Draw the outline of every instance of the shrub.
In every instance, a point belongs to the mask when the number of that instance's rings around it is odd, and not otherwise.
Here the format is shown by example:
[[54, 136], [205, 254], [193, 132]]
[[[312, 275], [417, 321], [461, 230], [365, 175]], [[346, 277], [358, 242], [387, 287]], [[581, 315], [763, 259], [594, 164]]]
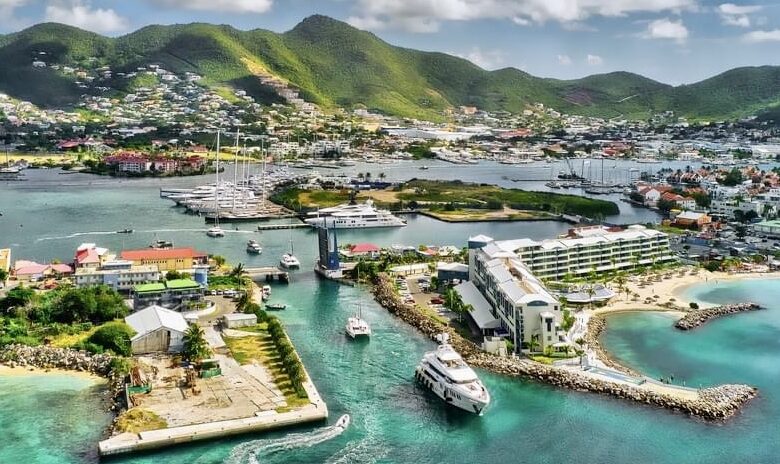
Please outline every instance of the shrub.
[[123, 322], [109, 322], [100, 327], [87, 339], [87, 343], [93, 344], [101, 347], [105, 350], [109, 350], [116, 354], [127, 356], [131, 355], [131, 339], [135, 334], [132, 328]]
[[691, 309], [695, 310], [699, 309], [699, 307], [698, 303], [694, 302], [691, 302], [689, 305]]

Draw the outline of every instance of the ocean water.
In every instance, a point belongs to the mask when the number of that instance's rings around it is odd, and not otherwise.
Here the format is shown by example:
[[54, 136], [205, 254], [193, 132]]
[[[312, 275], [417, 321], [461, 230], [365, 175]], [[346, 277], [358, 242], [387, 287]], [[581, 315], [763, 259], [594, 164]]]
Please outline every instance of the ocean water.
[[[274, 285], [273, 300], [289, 305], [280, 315], [307, 368], [330, 409], [330, 425], [346, 412], [352, 416], [352, 426], [341, 435], [322, 437], [327, 424], [187, 445], [151, 453], [118, 457], [109, 462], [129, 463], [212, 464], [225, 462], [238, 445], [258, 452], [261, 463], [460, 463], [503, 462], [544, 463], [699, 463], [778, 463], [780, 416], [780, 345], [780, 306], [775, 303], [779, 281], [752, 281], [690, 288], [695, 298], [716, 303], [742, 297], [765, 303], [770, 310], [720, 319], [688, 333], [674, 331], [670, 317], [657, 314], [622, 315], [610, 317], [605, 345], [626, 363], [655, 377], [672, 375], [691, 386], [741, 381], [759, 386], [762, 393], [737, 416], [722, 424], [706, 423], [680, 414], [586, 393], [575, 392], [479, 372], [494, 400], [482, 418], [448, 408], [436, 397], [415, 385], [412, 376], [418, 360], [435, 345], [377, 305], [365, 290], [318, 279], [310, 270], [314, 259], [315, 235], [302, 230], [256, 233], [248, 231], [233, 233], [220, 240], [206, 238], [200, 217], [184, 215], [157, 198], [158, 181], [144, 180], [133, 185], [133, 190], [101, 178], [90, 185], [73, 175], [8, 187], [0, 187], [0, 244], [11, 244], [16, 257], [69, 259], [78, 243], [92, 241], [114, 248], [148, 245], [155, 237], [225, 255], [229, 260], [254, 265], [274, 264], [291, 239], [304, 264], [289, 286]], [[81, 463], [96, 462], [96, 442], [109, 418], [96, 408], [96, 392], [84, 385], [64, 393], [33, 377], [22, 387], [7, 387], [18, 378], [0, 378], [0, 462]], [[360, 231], [341, 234], [341, 242], [462, 244], [469, 234], [484, 233], [500, 238], [524, 236], [548, 237], [564, 230], [566, 225], [552, 222], [534, 223], [446, 224], [422, 218], [411, 220], [408, 227], [382, 233]], [[343, 336], [343, 324], [359, 301], [375, 333], [369, 342], [355, 343]], [[258, 238], [266, 249], [260, 257], [248, 257], [243, 250], [248, 237]], [[127, 226], [140, 231], [129, 236], [109, 233]], [[77, 185], [60, 186], [63, 177]]]

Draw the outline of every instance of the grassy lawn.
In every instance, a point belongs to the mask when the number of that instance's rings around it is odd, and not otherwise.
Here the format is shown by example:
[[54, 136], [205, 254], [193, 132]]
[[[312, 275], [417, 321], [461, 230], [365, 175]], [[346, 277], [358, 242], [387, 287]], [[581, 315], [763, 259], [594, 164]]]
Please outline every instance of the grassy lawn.
[[100, 326], [95, 326], [91, 328], [92, 329], [71, 334], [65, 333], [54, 336], [51, 340], [51, 345], [64, 348], [72, 346], [84, 341], [96, 331]]
[[275, 346], [267, 332], [256, 325], [254, 330], [247, 330], [260, 334], [260, 336], [242, 337], [224, 337], [224, 340], [233, 356], [240, 365], [249, 364], [255, 361], [263, 365], [271, 374], [275, 383], [284, 395], [287, 403], [287, 408], [279, 408], [278, 412], [282, 412], [300, 407], [309, 404], [308, 398], [302, 398], [295, 392], [285, 371]]
[[235, 329], [241, 331], [245, 332], [249, 332], [261, 334], [267, 334], [267, 323], [259, 323], [259, 324], [251, 326], [246, 327], [242, 327]]
[[512, 221], [513, 220], [528, 220], [545, 219], [555, 217], [551, 214], [543, 211], [496, 210], [474, 209], [457, 209], [453, 211], [438, 210], [434, 211], [428, 211], [428, 214], [442, 220], [455, 222], [464, 221], [479, 221], [502, 220]]
[[116, 429], [122, 432], [127, 432], [136, 433], [153, 430], [164, 429], [168, 427], [167, 422], [152, 411], [140, 408], [133, 408], [122, 413], [117, 419]]

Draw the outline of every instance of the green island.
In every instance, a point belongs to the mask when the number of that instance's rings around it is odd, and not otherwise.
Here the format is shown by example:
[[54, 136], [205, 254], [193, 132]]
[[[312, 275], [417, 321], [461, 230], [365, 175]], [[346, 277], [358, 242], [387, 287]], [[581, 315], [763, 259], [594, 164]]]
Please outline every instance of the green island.
[[[580, 215], [592, 218], [601, 218], [619, 213], [618, 206], [613, 202], [564, 194], [503, 188], [486, 184], [467, 183], [460, 181], [442, 181], [413, 179], [399, 186], [385, 190], [357, 193], [355, 200], [360, 201], [371, 198], [379, 206], [396, 210], [413, 209], [442, 220], [452, 222], [556, 219], [562, 214]], [[272, 201], [295, 210], [313, 210], [348, 202], [351, 196], [350, 190], [322, 190], [312, 191], [293, 188], [274, 194]]]

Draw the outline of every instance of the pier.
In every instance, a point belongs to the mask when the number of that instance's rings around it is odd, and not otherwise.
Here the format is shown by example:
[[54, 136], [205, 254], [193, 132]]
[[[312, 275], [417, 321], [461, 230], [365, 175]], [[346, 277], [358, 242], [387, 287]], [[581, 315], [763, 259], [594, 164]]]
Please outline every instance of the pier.
[[307, 223], [295, 223], [293, 224], [276, 224], [258, 225], [257, 228], [258, 231], [273, 230], [296, 229], [303, 228], [311, 228], [312, 226]]
[[265, 281], [270, 281], [277, 280], [281, 282], [290, 282], [290, 277], [289, 272], [286, 271], [277, 267], [269, 266], [270, 267], [246, 268], [245, 270], [246, 274], [255, 282], [264, 280]]

